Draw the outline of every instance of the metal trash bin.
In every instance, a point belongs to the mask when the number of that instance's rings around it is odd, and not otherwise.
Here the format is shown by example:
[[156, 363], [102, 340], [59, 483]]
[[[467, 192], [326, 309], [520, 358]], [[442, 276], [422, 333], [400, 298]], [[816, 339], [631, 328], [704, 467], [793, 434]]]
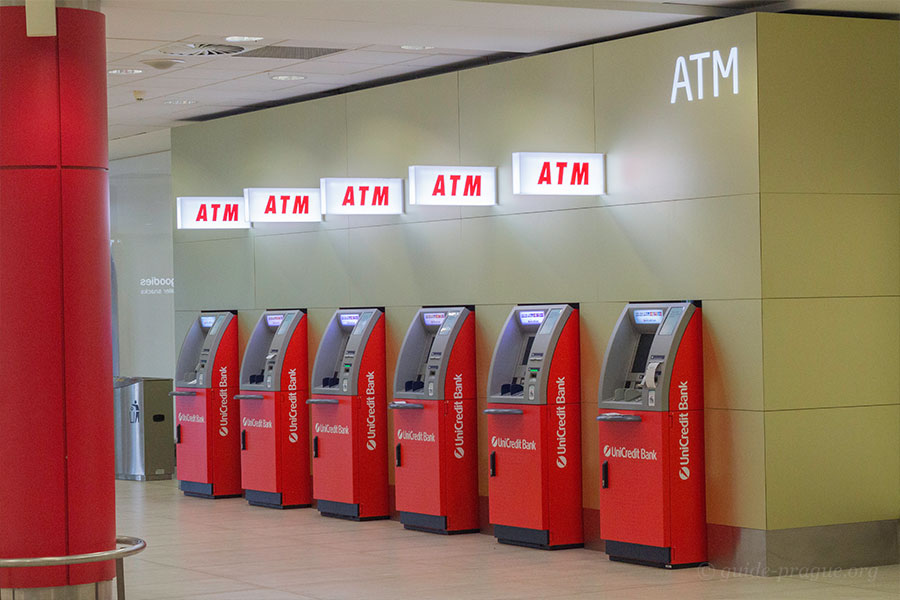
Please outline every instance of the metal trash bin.
[[133, 377], [114, 377], [115, 461], [116, 479], [145, 481], [151, 480], [172, 479], [174, 470], [173, 404], [169, 394], [173, 384], [171, 379]]

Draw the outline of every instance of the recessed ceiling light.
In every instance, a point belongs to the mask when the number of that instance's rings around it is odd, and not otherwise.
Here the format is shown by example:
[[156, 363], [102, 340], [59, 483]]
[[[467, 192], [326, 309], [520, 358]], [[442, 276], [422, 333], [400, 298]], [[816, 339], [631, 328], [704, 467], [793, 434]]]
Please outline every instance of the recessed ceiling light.
[[164, 70], [176, 65], [185, 63], [185, 61], [181, 59], [167, 58], [161, 58], [157, 59], [141, 60], [142, 63], [155, 69]]
[[143, 69], [125, 68], [116, 68], [108, 70], [108, 74], [113, 75], [128, 75], [139, 74], [143, 73]]
[[198, 103], [196, 100], [188, 99], [170, 99], [165, 101], [162, 103], [169, 105], [190, 105]]
[[264, 39], [263, 37], [249, 36], [229, 36], [225, 38], [225, 41], [233, 43], [240, 43], [255, 42], [260, 41]]
[[408, 50], [419, 50], [417, 51], [426, 50], [430, 50], [435, 48], [434, 46], [416, 45], [400, 45], [401, 49]]
[[277, 74], [269, 76], [272, 80], [281, 81], [297, 81], [306, 79], [306, 77], [301, 75], [289, 74]]

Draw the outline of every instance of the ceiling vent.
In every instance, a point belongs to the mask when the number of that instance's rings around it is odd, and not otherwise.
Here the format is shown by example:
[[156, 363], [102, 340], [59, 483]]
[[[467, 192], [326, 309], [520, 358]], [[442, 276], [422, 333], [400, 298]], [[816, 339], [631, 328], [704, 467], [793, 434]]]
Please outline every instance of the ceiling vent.
[[232, 55], [245, 51], [245, 47], [234, 45], [203, 43], [183, 43], [166, 46], [158, 51], [164, 54], [179, 56], [209, 56]]
[[236, 56], [240, 57], [285, 59], [294, 60], [307, 60], [343, 51], [343, 49], [306, 47], [278, 46], [271, 45], [249, 50]]

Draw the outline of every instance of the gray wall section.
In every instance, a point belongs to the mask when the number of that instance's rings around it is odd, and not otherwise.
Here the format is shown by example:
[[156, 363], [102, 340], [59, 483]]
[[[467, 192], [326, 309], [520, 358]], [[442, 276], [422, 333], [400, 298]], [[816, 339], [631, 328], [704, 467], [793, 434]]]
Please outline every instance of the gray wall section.
[[175, 359], [173, 326], [174, 290], [170, 280], [173, 276], [172, 195], [170, 164], [171, 154], [167, 151], [148, 155], [111, 161], [109, 178], [111, 251], [116, 262], [118, 302], [120, 375], [172, 378]]

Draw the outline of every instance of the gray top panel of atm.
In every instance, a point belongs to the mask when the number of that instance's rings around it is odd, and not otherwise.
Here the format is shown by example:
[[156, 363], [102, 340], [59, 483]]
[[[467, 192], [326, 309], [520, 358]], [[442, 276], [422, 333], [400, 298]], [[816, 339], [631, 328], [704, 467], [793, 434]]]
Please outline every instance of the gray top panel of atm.
[[[379, 319], [383, 318], [383, 310], [376, 308], [362, 308], [358, 309], [340, 309], [335, 312], [321, 339], [314, 363], [311, 385], [311, 393], [348, 396], [356, 395], [359, 378], [360, 362], [371, 334]], [[340, 381], [336, 387], [326, 387], [321, 384], [326, 375], [331, 377], [336, 370]], [[355, 326], [342, 325], [342, 315], [347, 316], [358, 315]], [[344, 373], [343, 364], [350, 364], [348, 373]], [[348, 381], [347, 389], [342, 388], [344, 378]]]
[[[203, 311], [197, 317], [189, 329], [182, 344], [176, 365], [175, 387], [210, 388], [214, 378], [212, 373], [213, 365], [219, 345], [228, 326], [235, 315], [227, 311]], [[206, 324], [207, 319], [212, 319], [211, 325]]]
[[[488, 379], [487, 400], [493, 403], [537, 404], [546, 404], [550, 364], [562, 330], [575, 310], [568, 304], [548, 304], [546, 305], [518, 305], [510, 312], [494, 350]], [[501, 393], [503, 384], [510, 383], [518, 371], [527, 377], [529, 381], [522, 381], [523, 388], [521, 393], [507, 395]], [[520, 321], [520, 312], [544, 311], [544, 316], [540, 323], [533, 325], [525, 325]], [[524, 352], [528, 339], [532, 334], [535, 338], [526, 357]], [[529, 386], [534, 386], [534, 395], [529, 394]], [[532, 378], [531, 369], [537, 369]], [[551, 315], [555, 315], [555, 319], [550, 323]]]
[[[246, 347], [240, 373], [240, 388], [248, 390], [281, 391], [282, 370], [284, 366], [284, 355], [297, 326], [306, 315], [299, 308], [289, 310], [266, 310], [258, 321]], [[267, 318], [282, 314], [283, 319], [274, 332], [268, 324]], [[263, 381], [250, 383], [250, 376], [259, 374], [262, 370]]]
[[[667, 411], [669, 407], [668, 393], [676, 353], [688, 323], [696, 308], [691, 302], [661, 302], [657, 303], [631, 303], [626, 306], [619, 318], [607, 347], [601, 371], [598, 402], [600, 408], [655, 411]], [[638, 345], [642, 334], [654, 334], [642, 373], [633, 372], [632, 368], [638, 351]], [[656, 375], [655, 390], [644, 384], [651, 376], [644, 377], [648, 366], [654, 366]], [[635, 320], [636, 311], [641, 318]], [[662, 312], [658, 316], [653, 311]]]
[[[458, 334], [471, 311], [464, 307], [442, 307], [438, 308], [423, 308], [419, 310], [410, 325], [401, 347], [395, 371], [393, 394], [394, 398], [443, 400], [449, 359]], [[405, 391], [405, 382], [413, 379], [424, 367], [423, 387], [417, 391]], [[443, 313], [446, 317], [437, 324], [426, 324], [426, 317]], [[426, 343], [432, 336], [434, 341], [428, 350]], [[429, 355], [425, 356], [427, 350]]]

